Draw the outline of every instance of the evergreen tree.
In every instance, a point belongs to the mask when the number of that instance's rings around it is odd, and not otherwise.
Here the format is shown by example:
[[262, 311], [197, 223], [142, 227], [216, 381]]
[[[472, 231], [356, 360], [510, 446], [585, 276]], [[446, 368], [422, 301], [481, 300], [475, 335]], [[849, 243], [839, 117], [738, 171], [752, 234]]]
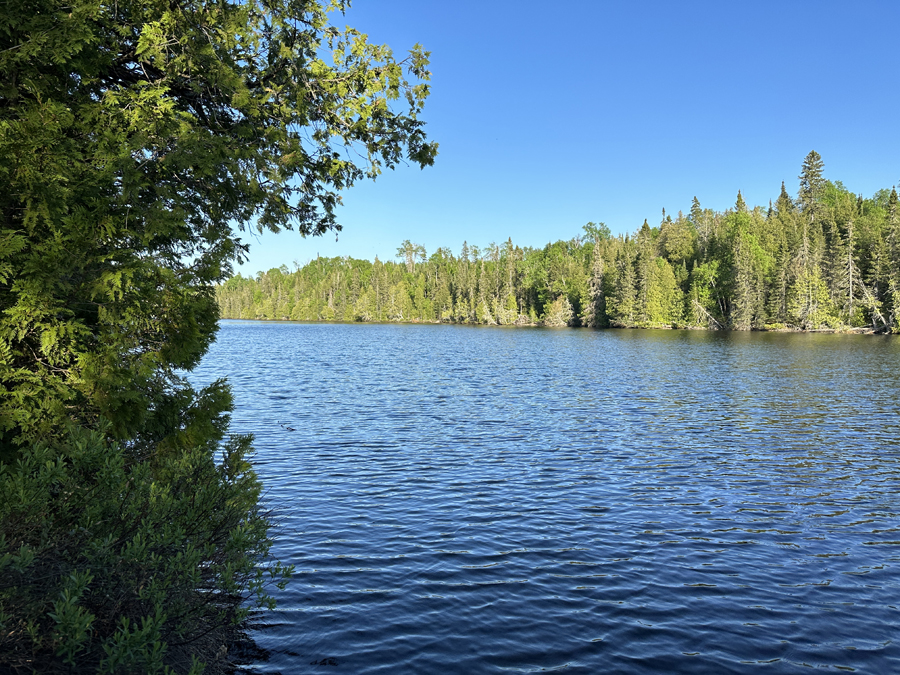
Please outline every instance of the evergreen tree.
[[547, 309], [542, 322], [545, 326], [554, 327], [560, 327], [572, 325], [575, 318], [575, 313], [571, 304], [567, 296], [561, 295], [548, 305]]
[[799, 246], [794, 257], [789, 305], [793, 308], [789, 313], [792, 322], [804, 328], [818, 327], [823, 294], [824, 283], [819, 266], [822, 252], [820, 246], [823, 238], [821, 217], [822, 207], [820, 199], [825, 183], [822, 173], [823, 163], [818, 153], [811, 151], [804, 160], [800, 177], [800, 188], [798, 197], [801, 214], [801, 230]]
[[888, 314], [887, 324], [896, 332], [900, 332], [900, 213], [898, 213], [898, 196], [895, 188], [892, 188], [888, 201], [887, 244], [887, 258], [890, 271], [887, 275], [887, 291], [885, 301]]
[[823, 175], [824, 164], [820, 155], [813, 149], [804, 160], [799, 178], [800, 182], [799, 197], [801, 208], [804, 213], [810, 213], [816, 210], [825, 182]]
[[702, 210], [698, 199], [695, 195], [692, 200], [692, 203], [690, 211], [690, 217], [695, 227], [698, 227], [700, 219], [702, 216]]
[[[817, 179], [811, 169], [805, 183], [818, 186], [813, 223], [781, 182], [779, 197], [766, 208], [749, 208], [740, 192], [735, 208], [723, 214], [702, 209], [695, 197], [689, 218], [664, 213], [658, 230], [645, 223], [633, 237], [611, 237], [605, 225], [589, 223], [582, 228], [584, 236], [557, 241], [539, 249], [519, 249], [510, 239], [501, 246], [489, 244], [481, 256], [465, 242], [459, 260], [443, 249], [426, 261], [412, 261], [417, 276], [403, 280], [409, 273], [405, 257], [382, 268], [398, 291], [406, 294], [412, 310], [377, 316], [381, 320], [434, 320], [509, 324], [558, 317], [563, 295], [574, 313], [569, 325], [608, 326], [658, 325], [685, 322], [696, 327], [743, 329], [772, 327], [873, 326], [881, 331], [897, 324], [897, 262], [898, 220], [896, 196], [884, 189], [868, 201], [850, 194], [841, 184]], [[218, 291], [220, 303], [229, 316], [283, 316], [287, 307], [296, 318], [299, 306], [315, 305], [314, 320], [332, 303], [335, 319], [345, 315], [357, 294], [353, 270], [365, 261], [321, 260], [316, 283], [290, 290], [282, 268], [260, 276], [255, 289], [228, 283]], [[373, 272], [364, 283], [379, 284]], [[400, 307], [400, 295], [395, 296], [392, 307]]]
[[[180, 445], [187, 436], [171, 406], [218, 397], [217, 390], [193, 393], [178, 373], [195, 366], [214, 337], [217, 312], [211, 284], [225, 279], [247, 248], [231, 225], [296, 229], [308, 235], [338, 228], [334, 213], [340, 190], [407, 157], [416, 164], [430, 165], [437, 150], [425, 139], [419, 114], [429, 89], [427, 83], [407, 83], [404, 65], [414, 79], [428, 80], [426, 53], [416, 47], [404, 63], [353, 30], [331, 30], [324, 8], [312, 0], [302, 2], [181, 3], [175, 11], [165, 3], [131, 0], [77, 12], [54, 0], [7, 7], [0, 45], [0, 194], [2, 285], [0, 289], [0, 445], [8, 458], [20, 445], [54, 436], [71, 420], [93, 426], [105, 419], [112, 434], [149, 455], [162, 443]], [[334, 143], [363, 149], [361, 164], [348, 161], [334, 150]], [[335, 66], [312, 55], [331, 47], [337, 56]]]
[[759, 245], [756, 235], [752, 232], [753, 220], [746, 211], [733, 213], [731, 225], [732, 231], [731, 257], [730, 322], [732, 328], [738, 330], [748, 330], [760, 324], [764, 309], [764, 279], [765, 255]]
[[[268, 520], [256, 502], [261, 488], [246, 460], [250, 438], [228, 436], [231, 393], [222, 380], [196, 392], [182, 375], [197, 365], [215, 336], [219, 313], [213, 289], [247, 253], [239, 234], [247, 227], [315, 234], [340, 229], [334, 212], [346, 187], [406, 160], [421, 166], [432, 164], [437, 147], [426, 140], [420, 115], [428, 90], [427, 54], [416, 46], [404, 61], [355, 30], [331, 27], [325, 6], [315, 0], [61, 2], [38, 0], [4, 4], [0, 34], [0, 494], [0, 670], [47, 672], [199, 672], [191, 656], [210, 661], [227, 635], [226, 628], [257, 602], [266, 604], [264, 571], [284, 572], [268, 562]], [[251, 305], [267, 317], [291, 316], [295, 302], [280, 268], [253, 283], [272, 283]], [[337, 317], [348, 275], [341, 273], [315, 287], [316, 299]]]
[[619, 250], [616, 260], [616, 275], [614, 292], [608, 303], [608, 313], [611, 324], [618, 326], [631, 326], [635, 325], [637, 309], [636, 277], [633, 263], [626, 246]]
[[784, 182], [782, 180], [780, 193], [770, 219], [774, 224], [773, 253], [774, 263], [770, 287], [768, 312], [773, 321], [783, 324], [788, 322], [787, 303], [790, 288], [795, 281], [796, 269], [795, 265], [797, 244], [796, 211], [793, 201], [787, 192]]
[[596, 328], [605, 326], [608, 322], [606, 314], [606, 301], [604, 289], [604, 280], [605, 264], [599, 239], [592, 246], [591, 267], [589, 286], [589, 296], [585, 305], [582, 321], [588, 327]]
[[691, 222], [685, 219], [680, 213], [678, 218], [674, 221], [667, 221], [661, 226], [659, 238], [659, 250], [671, 264], [685, 264], [694, 256], [696, 245], [696, 232]]
[[652, 325], [666, 325], [670, 326], [680, 321], [683, 304], [683, 298], [671, 266], [664, 258], [658, 256], [650, 268], [650, 279], [646, 312], [646, 320]]
[[690, 219], [697, 236], [697, 246], [698, 244], [697, 257], [700, 260], [705, 260], [713, 233], [713, 220], [708, 212], [702, 209], [696, 195], [693, 199], [690, 214]]
[[655, 245], [652, 231], [646, 219], [637, 235], [637, 255], [635, 268], [637, 287], [637, 305], [636, 310], [641, 322], [646, 322], [650, 320], [648, 307], [649, 295], [656, 255]]
[[777, 214], [782, 215], [789, 214], [794, 212], [794, 205], [793, 201], [787, 192], [784, 181], [782, 181], [780, 193], [775, 205]]
[[397, 250], [397, 257], [402, 259], [405, 263], [407, 272], [411, 274], [415, 271], [415, 267], [417, 262], [426, 258], [426, 252], [423, 246], [413, 243], [406, 239]]

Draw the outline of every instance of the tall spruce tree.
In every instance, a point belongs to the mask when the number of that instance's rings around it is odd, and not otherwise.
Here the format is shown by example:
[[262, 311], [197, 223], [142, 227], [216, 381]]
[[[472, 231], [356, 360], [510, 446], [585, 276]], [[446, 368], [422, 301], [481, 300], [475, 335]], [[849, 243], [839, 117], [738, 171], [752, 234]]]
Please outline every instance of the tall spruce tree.
[[787, 307], [789, 291], [794, 281], [795, 272], [796, 240], [795, 205], [782, 180], [779, 196], [774, 205], [770, 218], [773, 222], [773, 255], [774, 261], [770, 286], [768, 306], [768, 314], [772, 321], [781, 324], [788, 323]]
[[617, 253], [616, 262], [616, 275], [614, 292], [608, 303], [608, 313], [612, 325], [623, 326], [633, 326], [636, 322], [638, 311], [638, 293], [636, 287], [636, 277], [634, 267], [634, 260], [630, 244], [627, 239]]
[[801, 217], [800, 240], [794, 262], [794, 273], [790, 295], [791, 319], [802, 328], [818, 327], [820, 320], [820, 307], [827, 291], [819, 266], [823, 252], [821, 248], [823, 236], [821, 194], [825, 184], [822, 158], [817, 152], [811, 151], [804, 160], [799, 178], [800, 186], [798, 197]]
[[825, 180], [823, 176], [824, 163], [820, 155], [814, 150], [808, 154], [804, 160], [799, 178], [800, 184], [798, 196], [801, 208], [806, 213], [814, 212], [817, 208], [820, 196], [825, 185]]

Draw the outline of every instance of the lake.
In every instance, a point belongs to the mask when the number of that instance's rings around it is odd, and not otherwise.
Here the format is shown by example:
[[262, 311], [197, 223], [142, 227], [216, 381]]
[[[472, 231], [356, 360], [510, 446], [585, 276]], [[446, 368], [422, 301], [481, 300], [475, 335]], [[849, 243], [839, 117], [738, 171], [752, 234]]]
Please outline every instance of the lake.
[[439, 325], [351, 325], [223, 321], [217, 342], [190, 379], [198, 385], [226, 375], [235, 389], [234, 432], [255, 434], [256, 468], [266, 487], [265, 503], [279, 514], [273, 555], [297, 569], [255, 638], [268, 655], [251, 666], [259, 673], [524, 673], [560, 670], [569, 673], [806, 673], [810, 668], [875, 673], [900, 672], [900, 339], [886, 336], [472, 327]]

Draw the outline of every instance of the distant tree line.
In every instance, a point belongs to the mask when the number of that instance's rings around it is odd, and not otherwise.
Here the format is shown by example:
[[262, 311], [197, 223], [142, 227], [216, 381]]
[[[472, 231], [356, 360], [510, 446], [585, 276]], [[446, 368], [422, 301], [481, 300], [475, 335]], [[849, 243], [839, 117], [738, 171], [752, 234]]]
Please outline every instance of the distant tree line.
[[867, 200], [850, 192], [838, 181], [824, 180], [822, 158], [813, 150], [803, 162], [798, 195], [792, 199], [782, 182], [780, 196], [767, 207], [748, 207], [739, 191], [734, 208], [722, 213], [704, 209], [695, 196], [689, 214], [666, 215], [656, 227], [645, 222], [633, 235], [612, 236], [604, 224], [587, 223], [582, 236], [549, 244], [541, 249], [515, 246], [511, 240], [481, 248], [464, 243], [458, 256], [444, 247], [427, 256], [424, 248], [406, 240], [397, 251], [398, 262], [319, 257], [290, 273], [286, 265], [247, 279], [238, 274], [216, 288], [221, 314], [225, 318], [384, 322], [448, 322], [481, 324], [613, 327], [691, 327], [735, 330], [792, 328], [804, 330], [869, 327], [880, 332], [900, 332], [900, 219], [896, 189], [882, 190]]

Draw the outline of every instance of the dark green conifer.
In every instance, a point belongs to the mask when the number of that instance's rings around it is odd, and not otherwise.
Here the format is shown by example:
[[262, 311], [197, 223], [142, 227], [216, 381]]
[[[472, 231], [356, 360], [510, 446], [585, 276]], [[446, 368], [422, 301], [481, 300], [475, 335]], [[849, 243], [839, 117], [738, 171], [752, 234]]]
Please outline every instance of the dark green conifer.
[[780, 194], [775, 204], [776, 208], [776, 212], [780, 215], [785, 215], [794, 212], [794, 203], [786, 189], [784, 181], [782, 181]]
[[698, 224], [702, 214], [702, 210], [698, 199], [695, 195], [692, 200], [692, 203], [690, 211], [690, 218], [696, 228]]
[[814, 208], [818, 200], [825, 185], [825, 180], [823, 176], [823, 171], [824, 165], [821, 156], [814, 150], [808, 154], [803, 163], [801, 173], [799, 177], [800, 182], [799, 197], [800, 203], [804, 211], [810, 211]]

